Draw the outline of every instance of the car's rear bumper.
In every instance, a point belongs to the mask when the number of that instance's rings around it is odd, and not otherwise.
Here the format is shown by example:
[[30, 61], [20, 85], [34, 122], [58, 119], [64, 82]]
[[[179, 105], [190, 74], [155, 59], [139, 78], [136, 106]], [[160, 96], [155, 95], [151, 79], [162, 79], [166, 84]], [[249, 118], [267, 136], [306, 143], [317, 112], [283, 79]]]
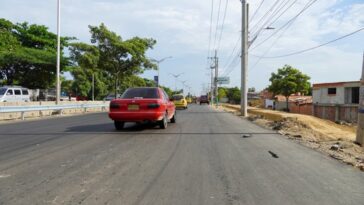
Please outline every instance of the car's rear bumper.
[[177, 108], [181, 108], [182, 107], [183, 108], [187, 106], [187, 104], [179, 103], [175, 103], [175, 105]]
[[153, 121], [159, 121], [163, 119], [164, 113], [165, 112], [135, 112], [122, 111], [118, 112], [111, 112], [109, 113], [109, 117], [113, 120], [119, 121], [130, 122], [134, 122]]

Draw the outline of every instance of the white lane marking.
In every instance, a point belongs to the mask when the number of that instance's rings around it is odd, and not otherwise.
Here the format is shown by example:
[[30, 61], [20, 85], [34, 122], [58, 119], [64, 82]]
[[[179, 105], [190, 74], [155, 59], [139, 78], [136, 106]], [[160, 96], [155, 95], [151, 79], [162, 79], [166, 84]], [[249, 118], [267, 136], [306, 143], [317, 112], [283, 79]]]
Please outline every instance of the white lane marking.
[[5, 178], [7, 178], [11, 176], [12, 175], [0, 175], [0, 179]]

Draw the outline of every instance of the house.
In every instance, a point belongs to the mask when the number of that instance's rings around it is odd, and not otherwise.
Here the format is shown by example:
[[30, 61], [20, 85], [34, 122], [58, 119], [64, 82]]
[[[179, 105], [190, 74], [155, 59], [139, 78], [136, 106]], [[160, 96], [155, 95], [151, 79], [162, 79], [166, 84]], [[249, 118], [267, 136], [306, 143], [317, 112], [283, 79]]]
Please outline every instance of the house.
[[313, 84], [313, 101], [314, 107], [313, 111], [315, 116], [337, 122], [338, 121], [357, 122], [358, 115], [359, 95], [360, 85], [360, 81], [350, 81], [348, 82], [339, 82], [325, 83]]
[[[313, 115], [312, 102], [312, 96], [306, 96], [302, 95], [299, 93], [289, 96], [288, 100], [289, 108], [289, 112], [294, 113], [309, 115]], [[286, 97], [281, 95], [277, 95], [276, 97], [275, 95], [275, 109], [278, 110], [286, 110], [287, 106]]]

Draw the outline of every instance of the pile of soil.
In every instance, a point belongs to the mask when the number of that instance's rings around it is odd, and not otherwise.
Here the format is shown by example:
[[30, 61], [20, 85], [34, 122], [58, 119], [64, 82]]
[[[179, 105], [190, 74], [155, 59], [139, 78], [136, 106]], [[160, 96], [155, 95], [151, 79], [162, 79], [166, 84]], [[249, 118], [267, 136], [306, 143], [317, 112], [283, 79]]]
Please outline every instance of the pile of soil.
[[[248, 108], [249, 116], [247, 119], [261, 126], [278, 131], [281, 134], [285, 136], [289, 139], [319, 151], [333, 158], [341, 161], [347, 164], [357, 167], [363, 171], [364, 171], [364, 148], [355, 143], [356, 133], [356, 126], [352, 125], [339, 124], [312, 116], [288, 113], [270, 110], [255, 108]], [[224, 104], [221, 109], [237, 114], [235, 115], [240, 115], [239, 111], [240, 107], [239, 105], [232, 105]]]

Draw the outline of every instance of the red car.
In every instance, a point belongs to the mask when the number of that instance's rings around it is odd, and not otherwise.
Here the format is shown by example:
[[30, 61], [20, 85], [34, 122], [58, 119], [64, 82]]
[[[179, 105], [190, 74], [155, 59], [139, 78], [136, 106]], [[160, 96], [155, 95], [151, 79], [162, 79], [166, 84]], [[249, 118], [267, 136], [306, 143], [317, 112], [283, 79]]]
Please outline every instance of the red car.
[[125, 91], [121, 98], [110, 101], [110, 107], [109, 116], [114, 122], [115, 128], [119, 130], [123, 129], [125, 122], [157, 122], [162, 129], [167, 128], [168, 122], [175, 123], [176, 121], [176, 111], [175, 106], [173, 102], [169, 100], [168, 96], [164, 90], [160, 88], [152, 87], [146, 88], [130, 88]]

